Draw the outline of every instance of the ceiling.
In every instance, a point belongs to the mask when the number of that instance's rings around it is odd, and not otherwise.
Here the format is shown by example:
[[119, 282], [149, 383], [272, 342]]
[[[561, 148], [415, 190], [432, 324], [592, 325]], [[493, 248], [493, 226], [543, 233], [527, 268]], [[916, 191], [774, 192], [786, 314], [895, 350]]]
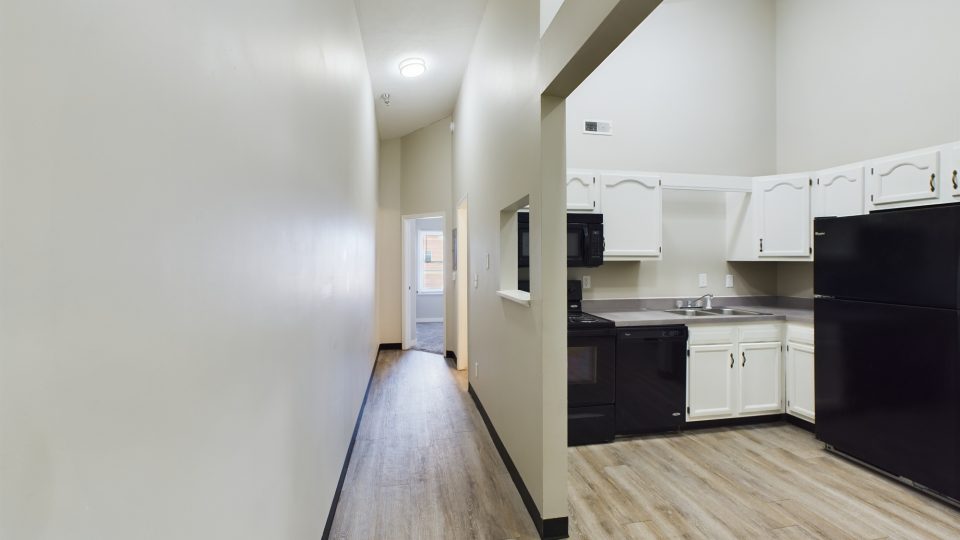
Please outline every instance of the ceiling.
[[[452, 114], [466, 66], [487, 0], [355, 0], [376, 104], [377, 121], [382, 139], [400, 137]], [[402, 59], [418, 56], [426, 61], [427, 71], [420, 77], [408, 79], [401, 76], [398, 65]], [[385, 92], [391, 95], [391, 106], [386, 106], [378, 96]]]

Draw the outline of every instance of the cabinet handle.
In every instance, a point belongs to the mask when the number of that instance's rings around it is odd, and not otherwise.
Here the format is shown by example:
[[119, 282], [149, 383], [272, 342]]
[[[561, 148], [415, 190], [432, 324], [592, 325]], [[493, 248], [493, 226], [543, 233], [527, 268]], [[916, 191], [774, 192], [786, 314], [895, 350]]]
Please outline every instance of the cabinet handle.
[[741, 352], [742, 358], [742, 366], [740, 367], [745, 367], [746, 361], [747, 360], [745, 354], [745, 352]]
[[734, 356], [731, 352], [730, 355], [730, 361], [731, 359], [730, 368], [732, 369], [734, 365], [735, 361]]
[[958, 171], [954, 170], [952, 175], [952, 179], [953, 189], [957, 190], [959, 186], [958, 185]]
[[931, 174], [930, 183], [930, 190], [931, 192], [935, 192], [935, 186], [934, 181], [935, 183], [936, 174], [934, 173], [935, 174]]

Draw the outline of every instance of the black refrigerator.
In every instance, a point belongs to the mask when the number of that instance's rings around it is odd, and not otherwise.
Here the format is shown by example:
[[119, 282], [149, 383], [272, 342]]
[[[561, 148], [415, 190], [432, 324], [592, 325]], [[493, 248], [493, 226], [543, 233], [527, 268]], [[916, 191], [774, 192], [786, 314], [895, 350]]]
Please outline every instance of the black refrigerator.
[[814, 278], [815, 302], [815, 361], [816, 431], [818, 438], [833, 449], [893, 475], [955, 500], [960, 499], [960, 292], [960, 205], [945, 205], [878, 212], [861, 216], [816, 219]]

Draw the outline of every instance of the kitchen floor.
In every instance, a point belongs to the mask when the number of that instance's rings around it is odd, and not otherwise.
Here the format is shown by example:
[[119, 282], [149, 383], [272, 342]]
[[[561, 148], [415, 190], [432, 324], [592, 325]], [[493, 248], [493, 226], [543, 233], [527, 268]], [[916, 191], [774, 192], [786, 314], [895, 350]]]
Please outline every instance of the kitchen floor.
[[569, 492], [572, 538], [772, 538], [795, 539], [960, 538], [960, 511], [852, 463], [827, 453], [810, 433], [786, 423], [758, 426], [691, 431], [680, 435], [648, 437], [569, 450]]
[[[570, 538], [593, 540], [637, 538], [871, 538], [960, 538], [960, 511], [826, 452], [810, 433], [785, 423], [756, 426], [699, 430], [677, 435], [644, 437], [607, 444], [569, 449]], [[434, 538], [537, 539], [536, 531], [467, 391], [466, 373], [456, 371], [443, 357], [418, 351], [383, 351], [380, 356], [331, 534], [334, 539], [421, 539]]]

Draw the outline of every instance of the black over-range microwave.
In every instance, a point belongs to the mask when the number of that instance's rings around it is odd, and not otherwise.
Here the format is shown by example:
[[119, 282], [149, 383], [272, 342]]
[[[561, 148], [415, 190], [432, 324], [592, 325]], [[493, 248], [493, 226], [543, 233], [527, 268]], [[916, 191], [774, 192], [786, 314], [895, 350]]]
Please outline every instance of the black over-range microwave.
[[[596, 267], [603, 264], [604, 241], [603, 228], [603, 214], [567, 213], [567, 267]], [[519, 246], [519, 267], [529, 267], [530, 257], [530, 238], [529, 213], [521, 211], [518, 215]]]

